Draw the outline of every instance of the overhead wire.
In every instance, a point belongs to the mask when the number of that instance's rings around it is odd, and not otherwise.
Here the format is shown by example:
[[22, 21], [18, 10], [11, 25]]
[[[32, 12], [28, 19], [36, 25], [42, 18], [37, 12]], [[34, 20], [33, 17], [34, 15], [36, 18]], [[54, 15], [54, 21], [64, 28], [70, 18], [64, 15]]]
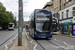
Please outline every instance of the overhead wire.
[[10, 0], [14, 3], [14, 6], [17, 7], [15, 5], [17, 5], [14, 1]]
[[[6, 0], [7, 3], [9, 8], [10, 8], [11, 11], [15, 10], [14, 9], [10, 3], [8, 3], [8, 0]], [[14, 14], [15, 17], [18, 12], [11, 12]], [[17, 6], [14, 2], [13, 0], [12, 2], [15, 7]]]
[[[11, 4], [7, 2], [9, 1], [7, 0], [6, 1], [12, 12], [14, 10]], [[16, 8], [15, 4], [14, 5]]]
[[36, 0], [34, 5], [33, 8], [34, 9], [36, 4], [37, 0]]

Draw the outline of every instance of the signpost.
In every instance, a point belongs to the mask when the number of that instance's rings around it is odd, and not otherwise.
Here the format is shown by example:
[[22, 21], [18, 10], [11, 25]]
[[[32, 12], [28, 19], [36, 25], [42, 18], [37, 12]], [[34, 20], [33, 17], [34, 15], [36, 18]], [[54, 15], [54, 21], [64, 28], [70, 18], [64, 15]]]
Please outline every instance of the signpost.
[[18, 24], [19, 22], [18, 26], [19, 24], [18, 33], [18, 46], [22, 46], [22, 32], [23, 22], [23, 18], [22, 20], [23, 16], [23, 5], [21, 4], [23, 4], [22, 0], [19, 0], [19, 20]]
[[19, 11], [22, 11], [24, 9], [21, 7], [19, 7]]

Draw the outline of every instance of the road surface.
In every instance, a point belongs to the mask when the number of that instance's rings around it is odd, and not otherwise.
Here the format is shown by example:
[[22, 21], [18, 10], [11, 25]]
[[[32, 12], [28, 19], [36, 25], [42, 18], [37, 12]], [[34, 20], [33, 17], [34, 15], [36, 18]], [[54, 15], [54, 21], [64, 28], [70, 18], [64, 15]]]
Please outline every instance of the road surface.
[[5, 45], [11, 42], [9, 41], [15, 38], [14, 37], [17, 35], [18, 32], [18, 29], [14, 29], [16, 30], [12, 30], [0, 31], [0, 50], [5, 50]]
[[35, 50], [74, 50], [75, 49], [75, 45], [74, 41], [75, 43], [75, 38], [66, 37], [66, 36], [57, 35], [53, 35], [53, 38], [45, 39], [33, 39], [29, 34], [29, 32], [26, 32], [27, 35], [25, 36], [28, 36], [30, 40], [29, 40], [31, 44], [31, 46], [33, 49], [33, 50], [37, 49]]

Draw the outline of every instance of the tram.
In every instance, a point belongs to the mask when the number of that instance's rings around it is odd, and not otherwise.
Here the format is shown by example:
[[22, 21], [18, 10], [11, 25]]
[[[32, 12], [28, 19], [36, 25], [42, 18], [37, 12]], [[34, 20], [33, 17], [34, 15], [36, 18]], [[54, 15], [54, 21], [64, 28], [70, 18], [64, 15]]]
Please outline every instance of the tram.
[[13, 23], [9, 23], [8, 26], [9, 31], [10, 30], [14, 30], [15, 24]]
[[30, 18], [29, 26], [30, 24], [29, 34], [34, 38], [52, 38], [52, 21], [54, 21], [56, 20], [52, 18], [52, 14], [51, 10], [47, 9], [35, 9], [33, 13], [31, 14], [29, 18]]

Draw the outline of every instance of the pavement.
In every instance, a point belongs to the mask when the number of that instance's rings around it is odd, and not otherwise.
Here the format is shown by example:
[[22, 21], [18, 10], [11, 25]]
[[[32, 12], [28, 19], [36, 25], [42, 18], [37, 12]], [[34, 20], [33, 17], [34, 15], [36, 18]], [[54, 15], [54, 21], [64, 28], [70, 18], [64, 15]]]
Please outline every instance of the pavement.
[[18, 29], [14, 29], [16, 30], [9, 30], [11, 31], [7, 30], [4, 30], [0, 31], [0, 50], [5, 50], [6, 48], [6, 44], [10, 43], [13, 38], [17, 35]]
[[25, 33], [25, 29], [23, 29], [22, 36], [22, 46], [18, 46], [18, 36], [16, 39], [13, 43], [13, 44], [10, 49], [9, 47], [9, 50], [31, 50], [27, 39], [26, 38]]

